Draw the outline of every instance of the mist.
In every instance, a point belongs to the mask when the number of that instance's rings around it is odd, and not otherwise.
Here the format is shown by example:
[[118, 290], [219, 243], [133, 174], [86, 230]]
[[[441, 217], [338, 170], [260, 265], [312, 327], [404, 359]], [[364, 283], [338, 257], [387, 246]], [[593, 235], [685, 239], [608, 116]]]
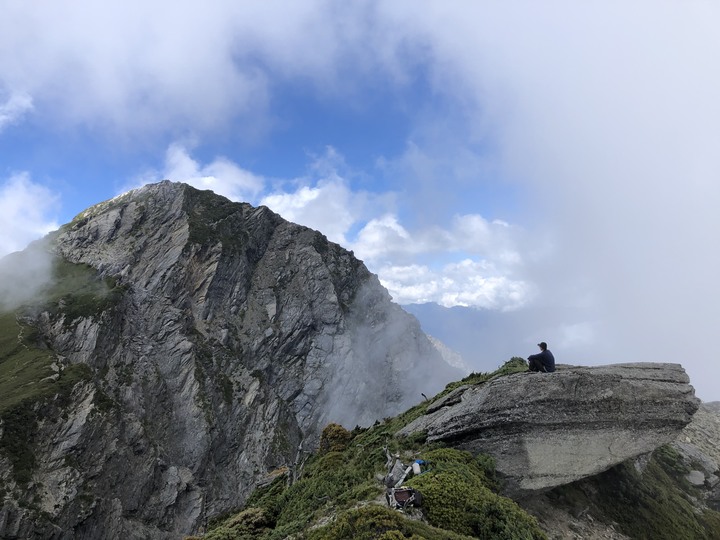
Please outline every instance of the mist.
[[452, 97], [476, 103], [470, 118], [476, 137], [498, 145], [493, 167], [503, 183], [515, 186], [524, 196], [519, 212], [509, 220], [525, 229], [517, 239], [523, 260], [511, 277], [533, 285], [534, 297], [510, 315], [498, 313], [486, 346], [533, 354], [540, 339], [548, 342], [560, 363], [676, 362], [684, 365], [698, 394], [703, 400], [720, 400], [720, 366], [714, 354], [716, 329], [720, 326], [720, 255], [715, 238], [720, 227], [720, 159], [717, 152], [720, 134], [720, 75], [715, 68], [720, 42], [711, 22], [718, 15], [716, 7], [669, 3], [605, 4], [553, 2], [527, 8], [520, 16], [514, 8], [470, 9], [462, 15], [436, 4], [430, 10], [413, 12], [403, 23], [424, 35], [432, 50], [434, 75]]
[[53, 256], [44, 240], [32, 242], [24, 251], [15, 252], [0, 258], [0, 311], [9, 311], [15, 309], [40, 297], [52, 280]]

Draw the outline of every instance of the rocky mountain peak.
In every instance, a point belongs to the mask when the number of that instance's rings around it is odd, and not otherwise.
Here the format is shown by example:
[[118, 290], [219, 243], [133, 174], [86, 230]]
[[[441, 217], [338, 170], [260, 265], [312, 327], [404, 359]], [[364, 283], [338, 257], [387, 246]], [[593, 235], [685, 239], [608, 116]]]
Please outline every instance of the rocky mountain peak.
[[332, 421], [352, 426], [392, 415], [436, 391], [456, 374], [440, 357], [415, 320], [394, 303], [374, 275], [349, 252], [316, 231], [287, 222], [267, 208], [232, 202], [210, 192], [167, 181], [137, 189], [88, 209], [47, 239], [55, 270], [51, 291], [64, 291], [23, 305], [15, 314], [24, 336], [34, 336], [27, 344], [54, 365], [58, 385], [72, 372], [82, 374], [60, 401], [30, 393], [2, 412], [5, 426], [20, 410], [32, 419], [24, 452], [33, 459], [20, 476], [14, 456], [0, 452], [4, 483], [12, 494], [0, 513], [0, 536], [98, 538], [98, 531], [115, 538], [172, 538], [201, 529], [209, 517], [240, 505], [259, 479], [278, 467], [293, 467], [313, 444], [323, 426]]

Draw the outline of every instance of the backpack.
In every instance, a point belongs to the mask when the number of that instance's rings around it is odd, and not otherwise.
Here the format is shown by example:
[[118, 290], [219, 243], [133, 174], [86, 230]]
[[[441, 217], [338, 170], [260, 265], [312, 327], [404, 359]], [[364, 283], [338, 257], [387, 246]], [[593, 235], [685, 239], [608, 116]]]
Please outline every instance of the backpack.
[[422, 494], [417, 490], [411, 487], [405, 486], [397, 488], [388, 488], [386, 491], [386, 500], [389, 507], [394, 509], [403, 510], [410, 506], [421, 507], [422, 503]]

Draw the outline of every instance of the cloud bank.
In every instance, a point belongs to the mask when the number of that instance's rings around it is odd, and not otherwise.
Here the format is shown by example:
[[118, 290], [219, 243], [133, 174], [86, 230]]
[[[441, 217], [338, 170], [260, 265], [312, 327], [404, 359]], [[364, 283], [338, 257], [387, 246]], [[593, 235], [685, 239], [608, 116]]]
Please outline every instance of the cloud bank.
[[41, 237], [59, 227], [54, 217], [59, 204], [59, 197], [49, 189], [32, 181], [28, 173], [23, 172], [10, 176], [0, 186], [0, 257], [25, 248], [28, 243]]
[[15, 92], [6, 97], [5, 101], [2, 102], [3, 95], [0, 91], [0, 133], [5, 127], [17, 122], [29, 111], [32, 110], [32, 99], [28, 94], [20, 92]]
[[[720, 323], [720, 252], [715, 248], [720, 196], [720, 75], [715, 68], [720, 37], [715, 28], [720, 9], [715, 3], [605, 2], [483, 3], [397, 0], [343, 5], [318, 0], [299, 4], [216, 2], [209, 6], [158, 2], [151, 4], [60, 2], [36, 8], [18, 2], [3, 5], [0, 38], [0, 129], [5, 133], [31, 113], [58, 127], [85, 125], [102, 132], [163, 139], [168, 149], [162, 174], [239, 198], [266, 203], [290, 219], [313, 226], [357, 252], [401, 301], [432, 301], [519, 313], [506, 330], [527, 346], [545, 338], [564, 361], [576, 355], [586, 362], [673, 361], [686, 365], [701, 396], [719, 397], [713, 381], [720, 377], [713, 355], [715, 330]], [[298, 171], [297, 178], [271, 179], [225, 157], [202, 164], [180, 140], [189, 125], [200, 140], [235, 129], [261, 144], [284, 122], [275, 106], [287, 87], [303, 87], [323, 101], [365, 107], [375, 85], [389, 86], [401, 97], [423, 85], [426, 98], [411, 119], [403, 154], [380, 156], [360, 172], [377, 180], [371, 187], [347, 169]]]
[[[33, 182], [27, 173], [18, 173], [6, 179], [0, 186], [0, 309], [10, 309], [32, 298], [50, 279], [51, 271], [51, 255], [40, 242], [36, 242], [26, 249], [29, 243], [42, 237], [58, 227], [53, 217], [58, 205], [58, 196], [46, 188]], [[17, 252], [24, 249], [22, 253]]]

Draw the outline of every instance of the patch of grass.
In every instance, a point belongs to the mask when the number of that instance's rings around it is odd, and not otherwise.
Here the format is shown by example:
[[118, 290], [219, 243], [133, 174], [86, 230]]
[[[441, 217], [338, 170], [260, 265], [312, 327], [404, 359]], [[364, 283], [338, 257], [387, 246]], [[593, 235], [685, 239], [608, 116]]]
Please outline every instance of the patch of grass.
[[31, 479], [35, 463], [35, 458], [31, 443], [35, 430], [37, 420], [33, 402], [25, 401], [3, 412], [2, 416], [3, 428], [3, 433], [0, 439], [0, 448], [10, 461], [12, 466], [14, 479], [21, 486], [27, 485]]
[[53, 365], [55, 355], [36, 322], [35, 314], [46, 311], [54, 315], [62, 313], [70, 320], [99, 313], [116, 302], [123, 291], [112, 280], [100, 279], [95, 270], [85, 265], [77, 265], [57, 258], [53, 264], [53, 279], [38, 298], [12, 312], [0, 312], [0, 418], [3, 423], [3, 432], [0, 441], [0, 448], [12, 463], [14, 479], [22, 486], [30, 481], [35, 464], [33, 441], [37, 425], [37, 416], [51, 397], [59, 408], [68, 403], [72, 389], [79, 381], [91, 379], [91, 368], [81, 363], [67, 366]]
[[481, 384], [498, 377], [526, 371], [528, 367], [526, 360], [520, 357], [513, 357], [495, 371], [490, 373], [472, 373], [461, 380], [449, 383], [443, 391], [436, 398], [444, 396], [456, 388], [466, 385], [474, 385]]
[[231, 380], [228, 376], [223, 373], [219, 373], [217, 377], [218, 384], [220, 388], [221, 394], [225, 403], [231, 405], [234, 391], [233, 384]]
[[32, 326], [19, 321], [14, 313], [0, 314], [0, 414], [27, 399], [39, 394], [44, 394], [52, 390], [56, 383], [50, 380], [42, 380], [56, 373], [50, 368], [54, 358], [52, 351], [46, 348], [39, 348], [33, 345], [32, 341], [38, 339]]
[[94, 395], [93, 402], [95, 408], [93, 412], [106, 413], [113, 409], [116, 405], [114, 400], [103, 391], [99, 388], [97, 388]]
[[26, 314], [47, 311], [54, 315], [64, 313], [68, 321], [97, 314], [117, 303], [125, 291], [111, 279], [100, 279], [95, 270], [86, 265], [74, 264], [58, 258], [53, 262], [53, 277], [51, 282], [33, 303], [22, 307], [13, 312], [0, 312], [0, 414], [27, 399], [31, 400], [58, 391], [57, 384], [66, 384], [72, 377], [74, 371], [62, 372], [57, 382], [47, 379], [56, 373], [51, 367], [55, 354], [48, 346], [41, 332], [33, 322], [33, 317]]
[[96, 270], [86, 264], [76, 264], [57, 257], [53, 263], [51, 284], [43, 291], [41, 303], [53, 313], [63, 312], [68, 322], [84, 317], [96, 316], [119, 302], [125, 292], [125, 287], [121, 286], [111, 277], [100, 278]]
[[238, 249], [247, 244], [250, 239], [249, 233], [241, 227], [237, 227], [236, 219], [240, 219], [243, 207], [242, 203], [232, 202], [209, 191], [203, 191], [192, 188], [186, 188], [185, 192], [184, 209], [189, 215], [189, 237], [188, 242], [200, 245], [221, 241], [224, 249]]
[[79, 382], [89, 378], [90, 370], [83, 364], [70, 366], [65, 369], [57, 382], [50, 382], [46, 384], [28, 385], [21, 399], [16, 393], [16, 401], [10, 405], [5, 405], [0, 414], [3, 425], [2, 437], [0, 437], [0, 449], [9, 459], [13, 468], [13, 477], [20, 486], [26, 485], [30, 481], [35, 464], [35, 458], [33, 448], [33, 441], [37, 426], [38, 414], [43, 402], [52, 397], [59, 406], [66, 405], [73, 387]]

